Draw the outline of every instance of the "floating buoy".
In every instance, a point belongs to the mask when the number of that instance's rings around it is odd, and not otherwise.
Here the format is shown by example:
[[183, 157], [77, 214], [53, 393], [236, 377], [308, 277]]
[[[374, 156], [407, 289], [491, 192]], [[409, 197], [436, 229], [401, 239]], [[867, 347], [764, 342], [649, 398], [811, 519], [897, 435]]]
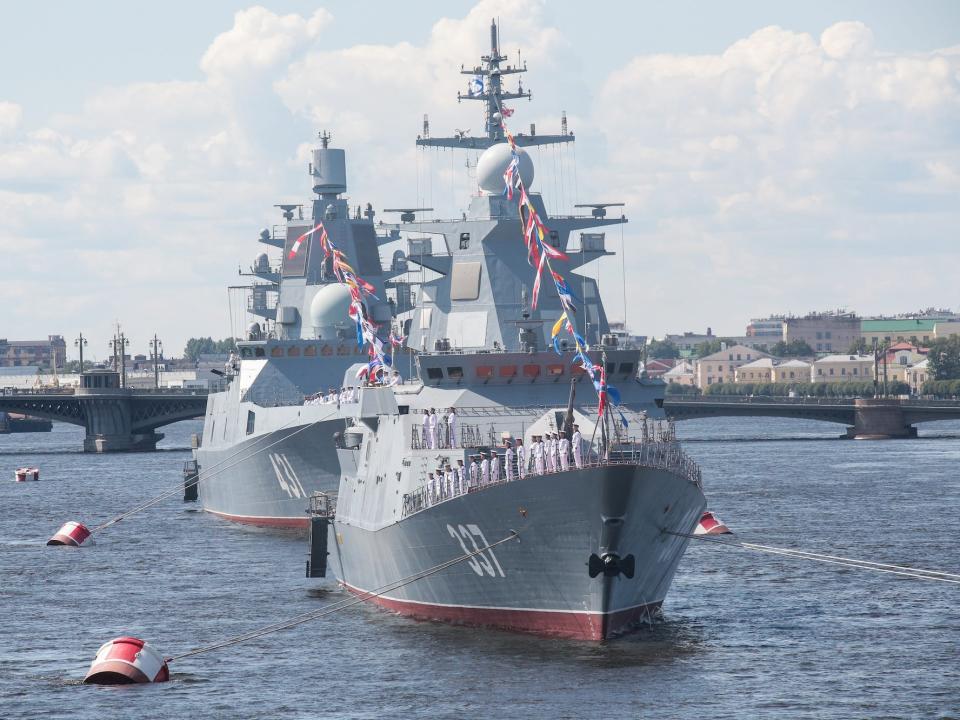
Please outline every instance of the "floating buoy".
[[694, 531], [694, 535], [707, 535], [732, 534], [732, 532], [715, 514], [706, 509], [703, 513]]
[[145, 641], [131, 637], [120, 637], [105, 643], [98, 651], [83, 682], [89, 684], [113, 685], [158, 682], [169, 681], [169, 669], [163, 656]]
[[24, 482], [28, 480], [39, 481], [39, 468], [22, 467], [15, 470], [15, 482]]
[[47, 543], [48, 546], [67, 546], [78, 547], [84, 543], [91, 535], [91, 531], [81, 523], [70, 521], [62, 526], [53, 537], [50, 538]]

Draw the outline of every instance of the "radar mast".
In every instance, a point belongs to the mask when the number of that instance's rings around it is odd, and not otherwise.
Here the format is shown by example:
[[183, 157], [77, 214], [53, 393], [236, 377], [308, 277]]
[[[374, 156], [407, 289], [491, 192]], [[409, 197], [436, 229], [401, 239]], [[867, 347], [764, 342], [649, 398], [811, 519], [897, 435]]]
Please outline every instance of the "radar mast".
[[[465, 100], [475, 100], [484, 102], [484, 137], [467, 137], [468, 131], [458, 130], [453, 137], [429, 137], [426, 122], [424, 132], [416, 141], [417, 146], [471, 149], [484, 149], [506, 141], [502, 125], [503, 100], [532, 99], [531, 91], [523, 89], [522, 80], [518, 80], [517, 90], [504, 89], [503, 82], [505, 76], [527, 72], [526, 62], [521, 65], [502, 65], [509, 59], [500, 53], [498, 28], [495, 19], [490, 25], [491, 54], [481, 56], [481, 63], [471, 68], [461, 67], [461, 75], [470, 76], [470, 88], [467, 94], [457, 93], [458, 102]], [[525, 147], [573, 142], [576, 138], [566, 130], [566, 119], [564, 114], [561, 135], [535, 135], [535, 127], [531, 124], [529, 134], [517, 133], [514, 138], [517, 145]]]

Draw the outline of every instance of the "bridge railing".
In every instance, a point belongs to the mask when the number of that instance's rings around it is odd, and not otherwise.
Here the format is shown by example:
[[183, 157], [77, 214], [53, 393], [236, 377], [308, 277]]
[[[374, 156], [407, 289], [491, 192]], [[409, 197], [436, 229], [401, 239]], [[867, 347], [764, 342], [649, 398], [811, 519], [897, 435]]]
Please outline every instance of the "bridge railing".
[[800, 397], [736, 396], [709, 396], [665, 398], [665, 405], [674, 404], [758, 404], [779, 405], [783, 404], [796, 405], [854, 405], [856, 398]]

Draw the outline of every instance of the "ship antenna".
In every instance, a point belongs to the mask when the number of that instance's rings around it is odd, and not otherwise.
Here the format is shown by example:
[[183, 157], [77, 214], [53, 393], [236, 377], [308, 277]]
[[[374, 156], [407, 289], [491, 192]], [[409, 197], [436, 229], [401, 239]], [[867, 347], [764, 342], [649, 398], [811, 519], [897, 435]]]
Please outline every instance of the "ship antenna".
[[322, 149], [328, 149], [329, 143], [333, 136], [327, 131], [325, 130], [319, 133], [318, 133], [321, 144]]

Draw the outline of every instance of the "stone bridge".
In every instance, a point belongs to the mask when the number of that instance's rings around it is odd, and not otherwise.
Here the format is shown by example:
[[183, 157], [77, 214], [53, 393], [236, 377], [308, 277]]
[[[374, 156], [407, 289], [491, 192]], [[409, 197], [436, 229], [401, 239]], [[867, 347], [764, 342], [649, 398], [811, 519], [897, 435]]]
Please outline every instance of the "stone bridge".
[[960, 419], [960, 401], [944, 400], [905, 400], [901, 399], [777, 398], [729, 396], [709, 396], [696, 398], [666, 398], [662, 404], [666, 415], [677, 421], [705, 417], [735, 416], [783, 417], [840, 423], [848, 426], [846, 437], [858, 439], [916, 437], [915, 423], [941, 420]]
[[40, 391], [7, 389], [0, 391], [0, 411], [24, 413], [31, 416], [83, 426], [87, 430], [83, 448], [87, 452], [109, 452], [155, 450], [157, 442], [164, 436], [156, 428], [184, 420], [204, 416], [206, 406], [207, 394], [205, 390], [182, 390], [176, 389], [144, 390], [124, 388], [79, 388], [75, 390], [54, 390]]

